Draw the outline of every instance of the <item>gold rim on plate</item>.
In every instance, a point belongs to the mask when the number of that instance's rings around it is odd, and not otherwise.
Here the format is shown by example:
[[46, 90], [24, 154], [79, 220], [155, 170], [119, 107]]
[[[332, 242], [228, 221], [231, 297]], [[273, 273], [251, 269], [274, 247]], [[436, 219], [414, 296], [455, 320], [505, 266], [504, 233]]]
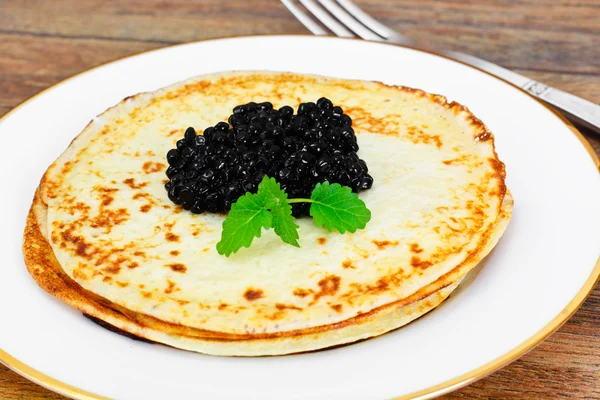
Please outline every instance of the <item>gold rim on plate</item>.
[[[536, 346], [564, 324], [577, 310], [594, 288], [600, 277], [600, 256], [592, 272], [582, 287], [575, 296], [563, 310], [543, 328], [525, 341], [505, 354], [475, 369], [455, 378], [419, 391], [398, 397], [395, 400], [408, 399], [428, 399], [442, 395], [468, 385], [490, 374], [504, 366], [514, 361]], [[87, 400], [107, 400], [108, 398], [80, 389], [55, 379], [27, 365], [0, 349], [0, 362], [24, 377], [46, 388], [69, 397]], [[600, 171], [600, 160], [592, 147], [581, 133], [562, 115], [523, 89], [486, 71], [438, 53], [411, 46], [376, 42], [372, 42], [378, 44], [406, 48], [430, 54], [459, 63], [484, 73], [513, 87], [518, 89], [547, 109], [560, 119], [574, 134], [588, 152], [597, 169]], [[215, 38], [168, 46], [159, 49], [141, 52], [85, 70], [49, 87], [21, 103], [0, 118], [0, 122], [27, 104], [42, 95], [69, 81], [87, 73], [114, 63], [128, 59], [139, 55], [163, 50], [168, 47], [182, 46], [210, 41], [238, 38], [269, 37], [315, 37], [311, 35], [256, 35], [254, 36], [236, 36], [221, 38]], [[335, 38], [339, 40], [353, 40], [366, 41], [359, 38]]]

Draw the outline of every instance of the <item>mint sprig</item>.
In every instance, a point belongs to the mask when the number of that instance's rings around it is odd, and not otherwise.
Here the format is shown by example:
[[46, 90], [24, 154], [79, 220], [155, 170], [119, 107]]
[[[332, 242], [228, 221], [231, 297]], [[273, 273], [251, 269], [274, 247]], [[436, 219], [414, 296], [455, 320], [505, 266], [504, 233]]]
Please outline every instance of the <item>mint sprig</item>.
[[274, 228], [275, 233], [286, 243], [299, 247], [298, 227], [292, 214], [291, 204], [303, 202], [311, 203], [310, 213], [316, 225], [324, 228], [331, 232], [335, 230], [341, 233], [354, 232], [358, 229], [363, 229], [371, 218], [371, 214], [363, 201], [348, 187], [326, 182], [317, 184], [311, 195], [311, 199], [290, 199], [275, 179], [265, 176], [258, 186], [257, 194], [247, 193], [242, 196], [233, 204], [227, 217], [224, 221], [221, 238], [216, 247], [219, 254], [229, 256], [244, 247], [249, 247], [255, 237], [260, 238], [262, 229]]
[[341, 233], [348, 231], [353, 233], [358, 229], [364, 229], [371, 216], [371, 212], [365, 205], [363, 201], [358, 198], [357, 194], [352, 192], [350, 187], [342, 186], [337, 183], [331, 184], [324, 182], [316, 185], [311, 195], [312, 204], [310, 208], [310, 213], [316, 225], [325, 227], [329, 232], [336, 230]]
[[249, 247], [255, 237], [260, 237], [262, 228], [267, 229], [272, 228], [273, 217], [269, 210], [265, 208], [262, 200], [258, 194], [248, 194], [240, 197], [232, 207], [227, 218], [223, 222], [222, 236], [216, 247], [219, 254], [223, 254], [227, 256], [243, 247]]
[[265, 176], [259, 185], [257, 194], [263, 203], [265, 208], [269, 210], [272, 216], [272, 226], [275, 232], [284, 242], [300, 248], [298, 241], [299, 236], [297, 231], [299, 227], [295, 222], [292, 212], [292, 208], [288, 201], [287, 193], [280, 188], [280, 184], [274, 179]]

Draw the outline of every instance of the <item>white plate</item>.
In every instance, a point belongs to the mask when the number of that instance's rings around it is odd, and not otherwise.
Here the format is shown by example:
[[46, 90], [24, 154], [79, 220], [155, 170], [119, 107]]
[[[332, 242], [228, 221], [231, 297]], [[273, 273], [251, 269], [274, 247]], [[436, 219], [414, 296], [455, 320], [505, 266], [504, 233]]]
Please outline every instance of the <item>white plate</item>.
[[[0, 121], [3, 154], [0, 161], [4, 191], [0, 199], [0, 236], [4, 258], [0, 272], [0, 360], [26, 376], [54, 390], [82, 398], [156, 399], [177, 398], [387, 398], [420, 392], [421, 396], [447, 391], [475, 380], [521, 355], [564, 322], [588, 294], [600, 272], [600, 178], [598, 166], [581, 139], [558, 116], [520, 90], [485, 73], [438, 56], [406, 48], [355, 40], [309, 37], [247, 37], [186, 44], [138, 55], [86, 72], [57, 85], [25, 103]], [[442, 94], [467, 106], [495, 133], [498, 155], [507, 165], [507, 184], [515, 199], [514, 215], [506, 233], [492, 254], [442, 306], [414, 323], [382, 337], [331, 350], [291, 356], [258, 358], [234, 358], [212, 357], [134, 341], [98, 327], [71, 308], [43, 292], [29, 276], [22, 261], [21, 242], [25, 219], [36, 185], [47, 167], [92, 118], [130, 94], [152, 90], [195, 75], [217, 71], [245, 69], [304, 72], [347, 78], [369, 79], [414, 87]]]

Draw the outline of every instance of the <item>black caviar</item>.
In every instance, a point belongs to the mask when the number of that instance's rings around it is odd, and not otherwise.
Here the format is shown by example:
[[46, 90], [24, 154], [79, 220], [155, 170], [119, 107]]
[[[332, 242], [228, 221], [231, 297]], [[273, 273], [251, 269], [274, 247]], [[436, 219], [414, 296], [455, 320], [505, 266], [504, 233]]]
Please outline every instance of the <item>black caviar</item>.
[[[292, 107], [284, 106], [276, 110], [270, 102], [258, 103], [251, 102], [234, 108], [228, 123], [221, 122], [204, 130], [203, 135], [198, 135], [192, 126], [187, 129], [183, 138], [166, 155], [169, 166], [166, 172], [169, 181], [165, 186], [170, 200], [195, 213], [227, 211], [240, 196], [248, 192], [256, 192], [258, 185], [265, 175], [276, 178], [290, 198], [309, 198], [316, 184], [325, 181], [351, 187], [354, 192], [371, 188], [373, 183], [366, 164], [357, 154], [359, 148], [350, 117], [326, 98], [321, 98], [316, 102], [301, 103], [295, 115]], [[310, 203], [292, 204], [294, 216], [308, 215]]]

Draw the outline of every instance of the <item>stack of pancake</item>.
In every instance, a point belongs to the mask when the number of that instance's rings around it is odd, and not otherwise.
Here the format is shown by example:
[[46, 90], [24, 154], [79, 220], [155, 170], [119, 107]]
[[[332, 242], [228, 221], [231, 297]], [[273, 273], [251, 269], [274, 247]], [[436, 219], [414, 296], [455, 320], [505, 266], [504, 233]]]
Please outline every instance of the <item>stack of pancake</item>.
[[[495, 246], [511, 217], [512, 199], [506, 188], [504, 166], [496, 155], [492, 132], [463, 106], [419, 90], [364, 81], [355, 81], [287, 73], [257, 72], [231, 72], [197, 77], [154, 92], [128, 97], [93, 120], [43, 175], [27, 220], [23, 249], [28, 271], [43, 289], [106, 325], [144, 339], [206, 354], [248, 356], [286, 354], [320, 349], [376, 336], [397, 328], [430, 311], [446, 299], [462, 280]], [[229, 258], [218, 254], [215, 248], [225, 215], [207, 213], [196, 215], [170, 202], [164, 188], [167, 153], [190, 125], [199, 132], [227, 118], [238, 103], [270, 101], [277, 107], [315, 100], [325, 95], [352, 117], [359, 144], [359, 156], [366, 161], [375, 184], [359, 195], [373, 215], [365, 229], [343, 235], [316, 227], [309, 217], [299, 218], [300, 248], [285, 245], [271, 230]]]

